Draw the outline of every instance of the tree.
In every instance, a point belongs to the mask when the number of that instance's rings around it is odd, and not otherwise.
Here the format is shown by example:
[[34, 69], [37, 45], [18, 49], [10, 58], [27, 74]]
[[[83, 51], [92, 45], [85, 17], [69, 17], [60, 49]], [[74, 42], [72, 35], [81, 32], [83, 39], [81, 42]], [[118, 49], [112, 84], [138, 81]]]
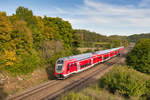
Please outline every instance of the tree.
[[128, 52], [127, 59], [127, 64], [131, 66], [132, 67], [137, 70], [145, 73], [149, 73], [150, 75], [150, 39], [140, 39], [142, 40], [138, 41], [133, 49], [129, 54]]
[[12, 35], [11, 35], [13, 39], [10, 41], [15, 44], [16, 48], [16, 51], [20, 54], [22, 52], [26, 52], [30, 53], [31, 50], [33, 45], [33, 39], [31, 30], [27, 27], [27, 23], [24, 21], [20, 21], [16, 20], [13, 24], [14, 28]]
[[29, 8], [25, 8], [21, 6], [17, 8], [16, 11], [16, 16], [17, 16], [19, 20], [24, 21], [26, 21], [29, 26], [32, 27], [32, 25], [36, 24], [36, 19], [34, 15], [33, 17], [33, 13], [32, 10], [27, 9]]
[[15, 49], [15, 47], [13, 43], [11, 41], [12, 39], [11, 34], [12, 36], [13, 27], [8, 17], [7, 17], [5, 12], [0, 12], [0, 56], [1, 54], [0, 59], [1, 59], [0, 61], [0, 65], [3, 66], [8, 66], [13, 65], [15, 60], [16, 60], [16, 53], [14, 49]]
[[6, 15], [6, 13], [4, 12], [0, 12], [0, 50], [1, 50], [6, 47], [10, 49], [11, 49], [9, 42], [10, 43], [9, 41], [11, 40], [11, 33], [13, 29], [13, 27], [11, 23]]

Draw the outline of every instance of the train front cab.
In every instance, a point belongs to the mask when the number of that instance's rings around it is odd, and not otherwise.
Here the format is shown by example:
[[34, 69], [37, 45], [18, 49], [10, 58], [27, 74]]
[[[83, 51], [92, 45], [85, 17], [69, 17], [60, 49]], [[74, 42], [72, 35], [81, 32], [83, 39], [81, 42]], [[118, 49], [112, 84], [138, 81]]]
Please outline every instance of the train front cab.
[[62, 60], [57, 60], [56, 62], [55, 69], [55, 73], [54, 73], [56, 78], [59, 79], [64, 79], [63, 71], [64, 67], [64, 61]]

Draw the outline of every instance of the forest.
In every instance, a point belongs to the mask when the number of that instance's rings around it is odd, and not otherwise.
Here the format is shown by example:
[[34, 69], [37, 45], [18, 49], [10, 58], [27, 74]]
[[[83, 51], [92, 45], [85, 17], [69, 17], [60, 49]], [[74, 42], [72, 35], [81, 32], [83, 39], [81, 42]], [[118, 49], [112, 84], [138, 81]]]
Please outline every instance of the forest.
[[127, 54], [125, 63], [123, 64], [119, 64], [113, 65], [112, 69], [107, 73], [105, 73], [105, 75], [101, 77], [97, 83], [93, 84], [86, 88], [78, 92], [77, 93], [73, 91], [69, 93], [66, 96], [62, 97], [62, 100], [78, 100], [76, 99], [83, 100], [150, 100], [150, 39], [144, 38], [143, 38], [136, 42], [136, 43], [132, 50]]
[[71, 24], [67, 21], [63, 20], [62, 18], [56, 17], [51, 17], [45, 16], [43, 17], [39, 16], [35, 16], [32, 11], [32, 10], [20, 6], [16, 9], [16, 13], [12, 14], [11, 16], [7, 16], [6, 12], [0, 12], [0, 60], [0, 69], [1, 71], [5, 70], [14, 75], [27, 74], [34, 71], [37, 67], [45, 65], [49, 65], [53, 67], [54, 67], [55, 61], [60, 57], [68, 56], [71, 55], [80, 54], [81, 52], [76, 48], [81, 47], [95, 47], [99, 48], [100, 47], [103, 49], [121, 46], [122, 45], [127, 46], [129, 42], [127, 41], [126, 36], [123, 40], [115, 36], [108, 37], [97, 33], [86, 30], [77, 29], [73, 29]]
[[100, 48], [100, 47], [104, 49], [107, 49], [120, 46], [122, 45], [126, 46], [130, 43], [127, 41], [127, 37], [125, 36], [108, 36], [102, 35], [98, 33], [94, 32], [91, 32], [87, 30], [80, 30], [82, 29], [78, 30], [77, 29], [75, 30], [76, 32], [80, 37], [82, 41], [80, 46], [83, 47], [95, 47]]
[[[111, 100], [122, 98], [119, 100], [149, 100], [150, 96], [150, 76], [149, 78], [150, 70], [150, 38], [150, 33], [144, 34], [138, 34], [127, 36], [121, 36], [117, 35], [107, 36], [98, 33], [83, 29], [73, 29], [71, 23], [62, 19], [62, 18], [57, 17], [41, 16], [37, 16], [33, 14], [32, 10], [19, 6], [14, 14], [8, 16], [6, 12], [0, 12], [0, 70], [0, 74], [6, 73], [8, 74], [3, 74], [7, 77], [8, 75], [10, 78], [4, 88], [6, 92], [3, 95], [16, 93], [17, 92], [26, 86], [30, 86], [41, 83], [53, 78], [49, 77], [53, 73], [51, 69], [46, 74], [45, 69], [49, 68], [54, 69], [55, 63], [58, 58], [83, 53], [77, 48], [94, 48], [94, 51], [98, 50], [107, 49], [115, 47], [122, 46], [128, 47], [128, 45], [132, 42], [136, 43], [132, 51], [127, 54], [126, 60], [126, 64], [122, 66], [120, 65], [114, 65], [114, 68], [107, 74], [102, 77], [96, 85], [93, 85], [86, 90], [81, 92], [77, 93], [72, 92], [62, 99], [66, 100], [70, 100], [71, 97], [74, 100], [81, 98], [81, 100], [89, 100], [93, 99], [91, 95], [95, 95], [100, 98], [104, 100], [110, 99]], [[40, 79], [33, 79], [35, 73], [33, 72], [39, 68], [40, 71], [36, 73]], [[7, 88], [7, 86], [14, 84], [15, 81], [18, 87], [14, 87], [12, 86]], [[0, 100], [1, 98], [1, 93], [2, 89], [0, 86]], [[92, 52], [92, 50], [89, 50], [85, 52]], [[30, 83], [26, 84], [29, 79]], [[42, 75], [47, 77], [41, 77]], [[30, 77], [33, 80], [31, 82]], [[115, 94], [120, 94], [119, 95], [113, 95]], [[88, 92], [90, 94], [87, 96]], [[136, 97], [136, 99], [134, 98], [131, 97]], [[39, 74], [41, 70], [41, 74]]]
[[150, 33], [143, 33], [141, 34], [137, 34], [131, 35], [127, 37], [127, 40], [131, 42], [136, 42], [140, 40], [142, 38], [150, 38]]

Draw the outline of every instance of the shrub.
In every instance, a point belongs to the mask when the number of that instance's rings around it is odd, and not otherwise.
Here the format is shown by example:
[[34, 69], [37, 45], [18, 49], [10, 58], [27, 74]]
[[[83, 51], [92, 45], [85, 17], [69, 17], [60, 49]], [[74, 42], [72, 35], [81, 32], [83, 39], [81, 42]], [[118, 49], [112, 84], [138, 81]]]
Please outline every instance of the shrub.
[[71, 92], [66, 96], [61, 99], [64, 100], [94, 100], [94, 99], [90, 97], [85, 95], [86, 94], [81, 93], [77, 93]]
[[105, 87], [107, 89], [111, 92], [114, 93], [116, 92], [127, 97], [132, 96], [140, 97], [146, 94], [147, 94], [148, 89], [146, 84], [149, 79], [150, 79], [148, 76], [136, 71], [132, 69], [127, 67], [128, 66], [116, 66], [118, 65], [114, 66], [112, 70], [110, 72], [100, 79], [99, 84], [100, 87], [103, 88]]
[[148, 73], [150, 74], [150, 39], [140, 39], [142, 40], [138, 41], [133, 49], [129, 54], [128, 52], [127, 59], [127, 61], [126, 59], [128, 65], [141, 72]]
[[81, 54], [81, 53], [77, 48], [73, 48], [72, 51], [73, 56], [74, 55]]
[[39, 56], [35, 53], [37, 52], [33, 52], [30, 54], [26, 54], [26, 53], [21, 55], [21, 56], [17, 58], [17, 62], [12, 66], [7, 66], [6, 69], [10, 72], [16, 75], [19, 74], [27, 74], [34, 71], [34, 69], [36, 69], [39, 65], [40, 61]]

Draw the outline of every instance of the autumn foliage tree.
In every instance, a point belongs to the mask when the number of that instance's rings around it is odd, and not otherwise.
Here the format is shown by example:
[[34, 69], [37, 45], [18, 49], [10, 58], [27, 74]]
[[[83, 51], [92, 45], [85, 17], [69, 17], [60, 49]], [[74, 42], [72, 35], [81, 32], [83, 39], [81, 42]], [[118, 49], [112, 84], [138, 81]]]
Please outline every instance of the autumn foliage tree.
[[78, 46], [73, 45], [74, 41], [77, 37], [77, 36], [69, 22], [57, 17], [55, 18], [45, 16], [44, 18], [43, 18], [39, 16], [34, 16], [32, 11], [27, 8], [21, 7], [16, 8], [16, 13], [11, 16], [7, 16], [5, 12], [0, 12], [0, 55], [1, 53], [0, 60], [0, 69], [3, 68], [14, 74], [26, 74], [33, 71], [35, 69], [42, 64], [50, 64], [54, 65], [55, 61], [60, 57], [61, 57], [74, 54], [73, 53], [73, 52]]
[[[11, 15], [12, 16], [7, 16], [5, 12], [0, 12], [0, 60], [0, 69], [4, 69], [7, 70], [12, 73], [17, 75], [20, 74], [26, 74], [33, 71], [39, 66], [43, 66], [43, 64], [48, 64], [54, 67], [54, 65], [57, 59], [61, 57], [68, 56], [81, 53], [76, 49], [82, 45], [82, 42], [88, 42], [86, 43], [89, 47], [92, 42], [107, 42], [111, 43], [111, 42], [108, 37], [91, 32], [83, 30], [83, 31], [74, 30], [71, 24], [67, 21], [65, 21], [61, 18], [57, 17], [53, 17], [43, 16], [45, 17], [35, 16], [33, 13], [30, 9], [21, 6], [16, 9], [16, 13]], [[117, 40], [117, 41], [113, 43], [117, 44], [121, 42]]]
[[9, 18], [7, 17], [5, 12], [0, 12], [0, 56], [1, 54], [0, 59], [1, 59], [0, 61], [0, 65], [6, 66], [13, 65], [15, 60], [16, 60], [16, 53], [14, 49], [15, 49], [13, 43], [11, 43], [12, 37], [11, 37], [13, 29], [13, 27], [10, 21], [9, 22]]
[[138, 41], [133, 49], [129, 54], [128, 52], [127, 59], [127, 64], [131, 66], [132, 67], [137, 70], [145, 73], [149, 73], [150, 75], [150, 39], [142, 39]]

